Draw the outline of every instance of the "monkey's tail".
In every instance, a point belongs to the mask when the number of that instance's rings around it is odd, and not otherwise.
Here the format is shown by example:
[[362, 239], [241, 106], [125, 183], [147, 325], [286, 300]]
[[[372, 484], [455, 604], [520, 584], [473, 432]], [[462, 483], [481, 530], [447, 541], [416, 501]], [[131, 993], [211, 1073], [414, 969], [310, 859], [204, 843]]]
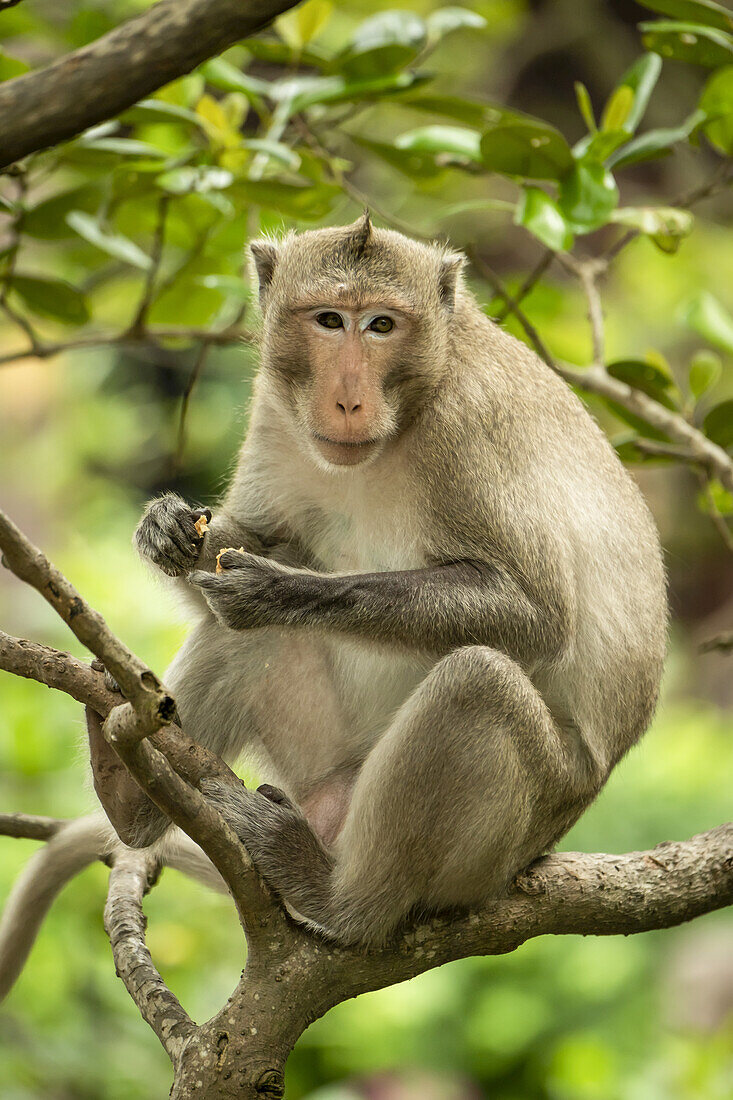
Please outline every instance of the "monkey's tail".
[[110, 824], [104, 816], [94, 814], [65, 823], [48, 842], [31, 857], [14, 884], [0, 920], [0, 1001], [6, 996], [23, 968], [41, 925], [53, 901], [65, 884], [96, 860], [109, 854], [119, 842]]
[[[104, 814], [94, 814], [68, 822], [40, 849], [31, 857], [14, 884], [0, 919], [0, 1002], [7, 995], [23, 969], [39, 930], [55, 898], [66, 884], [89, 865], [99, 859], [105, 859], [123, 846]], [[228, 892], [225, 883], [203, 851], [183, 833], [176, 829], [156, 844], [162, 862], [197, 880], [211, 889], [224, 893]]]

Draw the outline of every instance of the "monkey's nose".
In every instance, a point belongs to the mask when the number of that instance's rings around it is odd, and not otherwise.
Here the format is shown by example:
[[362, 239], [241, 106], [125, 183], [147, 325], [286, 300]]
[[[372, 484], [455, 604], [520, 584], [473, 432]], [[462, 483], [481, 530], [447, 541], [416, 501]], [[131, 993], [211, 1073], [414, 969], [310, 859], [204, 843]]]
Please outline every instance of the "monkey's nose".
[[352, 414], [358, 412], [361, 408], [361, 404], [360, 400], [353, 398], [349, 399], [346, 398], [337, 400], [336, 404], [338, 409], [347, 417]]

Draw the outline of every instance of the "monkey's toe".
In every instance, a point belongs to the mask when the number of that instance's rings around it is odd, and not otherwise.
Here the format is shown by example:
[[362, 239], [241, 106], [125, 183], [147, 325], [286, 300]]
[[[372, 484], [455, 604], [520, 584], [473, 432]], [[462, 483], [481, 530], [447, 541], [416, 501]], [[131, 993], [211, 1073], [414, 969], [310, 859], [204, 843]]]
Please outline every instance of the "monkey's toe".
[[257, 792], [273, 803], [287, 809], [291, 809], [297, 812], [298, 808], [286, 794], [280, 789], [269, 784], [262, 784], [257, 788]]

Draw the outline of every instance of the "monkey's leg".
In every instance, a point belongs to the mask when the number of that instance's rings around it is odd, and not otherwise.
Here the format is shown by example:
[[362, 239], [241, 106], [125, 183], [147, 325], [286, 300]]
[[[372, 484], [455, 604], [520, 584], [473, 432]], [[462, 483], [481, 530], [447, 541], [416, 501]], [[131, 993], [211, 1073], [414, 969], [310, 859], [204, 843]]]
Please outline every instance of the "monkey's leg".
[[292, 805], [278, 806], [269, 792], [247, 792], [232, 822], [264, 875], [295, 911], [344, 941], [382, 942], [411, 910], [426, 911], [478, 904], [503, 890], [516, 872], [553, 844], [577, 816], [595, 789], [584, 755], [559, 731], [537, 690], [515, 662], [493, 649], [475, 646], [458, 649], [439, 662], [411, 696], [367, 758], [357, 780], [345, 824], [330, 853], [314, 845], [306, 820]]

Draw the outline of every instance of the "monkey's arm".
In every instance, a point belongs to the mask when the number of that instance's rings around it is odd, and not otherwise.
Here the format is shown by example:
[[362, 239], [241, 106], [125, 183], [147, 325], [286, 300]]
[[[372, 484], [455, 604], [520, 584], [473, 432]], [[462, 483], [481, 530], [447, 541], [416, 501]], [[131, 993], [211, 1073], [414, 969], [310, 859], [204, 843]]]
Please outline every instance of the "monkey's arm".
[[566, 611], [559, 597], [541, 605], [530, 597], [504, 567], [479, 561], [460, 561], [412, 570], [351, 575], [321, 574], [303, 570], [287, 568], [251, 554], [229, 553], [222, 555], [223, 572], [219, 576], [195, 571], [188, 579], [200, 589], [216, 616], [228, 627], [239, 630], [270, 625], [280, 625], [340, 631], [380, 642], [397, 644], [441, 654], [461, 646], [479, 644], [494, 646], [522, 661], [554, 655], [562, 648], [566, 626]]

